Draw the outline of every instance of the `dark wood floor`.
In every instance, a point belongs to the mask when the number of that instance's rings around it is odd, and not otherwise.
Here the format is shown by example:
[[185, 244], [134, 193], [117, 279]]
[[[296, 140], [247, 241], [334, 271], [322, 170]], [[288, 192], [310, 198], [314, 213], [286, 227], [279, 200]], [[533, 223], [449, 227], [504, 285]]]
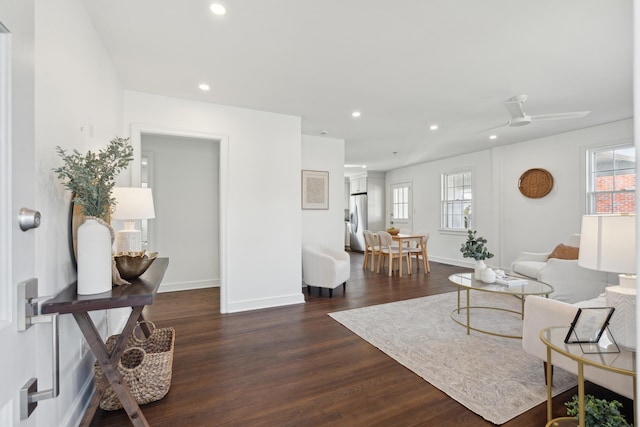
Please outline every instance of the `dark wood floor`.
[[[362, 254], [352, 253], [352, 275], [345, 292], [339, 287], [329, 299], [326, 290], [321, 298], [315, 288], [305, 304], [233, 314], [219, 314], [219, 289], [210, 289], [159, 294], [154, 304], [145, 309], [145, 315], [159, 327], [174, 326], [176, 334], [172, 384], [168, 395], [161, 401], [142, 406], [142, 410], [151, 426], [486, 426], [493, 426], [327, 316], [331, 312], [453, 291], [447, 277], [461, 268], [432, 262], [430, 275], [418, 273], [402, 278], [361, 270]], [[545, 426], [546, 406], [542, 404], [503, 425], [508, 427]], [[129, 426], [125, 411], [110, 412], [98, 410], [91, 426]], [[554, 399], [555, 417], [566, 414], [562, 404], [577, 392], [575, 388]], [[630, 402], [589, 383], [586, 391], [599, 396], [618, 398], [629, 408]]]

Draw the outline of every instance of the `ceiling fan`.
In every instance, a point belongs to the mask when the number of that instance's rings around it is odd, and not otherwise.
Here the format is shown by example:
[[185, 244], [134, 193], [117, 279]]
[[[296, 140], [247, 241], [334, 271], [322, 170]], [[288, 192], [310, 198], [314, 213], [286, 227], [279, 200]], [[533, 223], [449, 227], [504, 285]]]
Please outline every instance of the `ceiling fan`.
[[572, 119], [585, 117], [591, 111], [572, 112], [530, 116], [525, 113], [523, 107], [523, 103], [527, 100], [528, 96], [526, 95], [517, 95], [504, 102], [505, 108], [512, 118], [506, 123], [490, 129], [494, 129], [504, 127], [518, 127], [527, 125], [534, 121], [551, 120]]

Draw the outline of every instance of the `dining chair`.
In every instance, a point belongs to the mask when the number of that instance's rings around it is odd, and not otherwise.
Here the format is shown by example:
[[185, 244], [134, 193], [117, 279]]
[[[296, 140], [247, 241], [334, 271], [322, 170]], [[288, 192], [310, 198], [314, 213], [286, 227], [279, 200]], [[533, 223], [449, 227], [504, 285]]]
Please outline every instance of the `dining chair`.
[[374, 273], [376, 257], [377, 255], [379, 259], [380, 251], [380, 245], [378, 235], [369, 230], [365, 230], [363, 231], [365, 242], [365, 249], [362, 269], [366, 269], [370, 261], [370, 270]]
[[[391, 276], [393, 271], [394, 261], [401, 262], [399, 248], [391, 245], [393, 241], [391, 235], [385, 231], [379, 231], [378, 234], [380, 241], [381, 249], [378, 262], [377, 271], [380, 272], [381, 264], [383, 264], [385, 259], [388, 260], [388, 275]], [[407, 272], [411, 274], [411, 264], [409, 256], [409, 253], [403, 250], [402, 256], [407, 261]]]
[[[418, 231], [414, 234], [422, 236], [421, 243], [424, 248], [424, 258], [423, 263], [425, 267], [427, 272], [430, 272], [430, 267], [428, 257], [427, 247], [427, 243], [429, 238], [429, 232], [425, 231]], [[419, 270], [421, 260], [423, 256], [422, 250], [420, 243], [416, 246], [409, 247], [407, 251], [410, 255], [410, 263], [412, 257], [415, 256], [416, 260], [417, 269]]]

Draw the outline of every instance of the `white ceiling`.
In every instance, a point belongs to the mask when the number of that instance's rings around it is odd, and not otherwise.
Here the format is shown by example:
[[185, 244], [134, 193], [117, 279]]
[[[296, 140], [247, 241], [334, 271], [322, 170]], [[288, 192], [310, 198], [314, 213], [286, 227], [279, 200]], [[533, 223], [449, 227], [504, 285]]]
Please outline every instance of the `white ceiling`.
[[[223, 18], [209, 13], [210, 0], [84, 0], [126, 89], [194, 100], [300, 116], [304, 135], [317, 135], [326, 130], [328, 137], [346, 139], [346, 163], [367, 165], [370, 170], [384, 170], [536, 138], [632, 117], [632, 0], [252, 0], [219, 0], [228, 10]], [[536, 122], [524, 127], [482, 131], [510, 119], [502, 103], [514, 95], [528, 94], [525, 111], [531, 115], [588, 110], [592, 113], [581, 119]], [[197, 89], [201, 81], [212, 86], [208, 94]], [[350, 116], [354, 109], [363, 113], [357, 120]], [[432, 122], [440, 125], [437, 131], [428, 130]], [[487, 138], [492, 132], [499, 136], [495, 141]]]

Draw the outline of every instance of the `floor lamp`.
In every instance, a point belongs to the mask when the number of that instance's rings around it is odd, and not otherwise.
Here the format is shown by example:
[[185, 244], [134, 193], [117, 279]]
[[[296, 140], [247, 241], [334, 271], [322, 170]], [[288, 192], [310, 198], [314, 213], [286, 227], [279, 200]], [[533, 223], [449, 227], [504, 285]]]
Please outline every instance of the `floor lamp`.
[[635, 350], [636, 346], [636, 235], [636, 216], [632, 214], [608, 214], [604, 215], [585, 215], [582, 219], [579, 258], [578, 264], [582, 267], [608, 272], [619, 273], [619, 286], [608, 286], [605, 290], [606, 294], [607, 306], [614, 307], [615, 311], [611, 319], [610, 326], [612, 333], [619, 344], [624, 347]]
[[142, 252], [141, 230], [135, 229], [134, 220], [150, 219], [155, 218], [155, 214], [151, 188], [127, 187], [117, 187], [113, 189], [112, 195], [116, 202], [115, 209], [111, 216], [112, 219], [126, 220], [124, 228], [116, 233], [116, 254]]

